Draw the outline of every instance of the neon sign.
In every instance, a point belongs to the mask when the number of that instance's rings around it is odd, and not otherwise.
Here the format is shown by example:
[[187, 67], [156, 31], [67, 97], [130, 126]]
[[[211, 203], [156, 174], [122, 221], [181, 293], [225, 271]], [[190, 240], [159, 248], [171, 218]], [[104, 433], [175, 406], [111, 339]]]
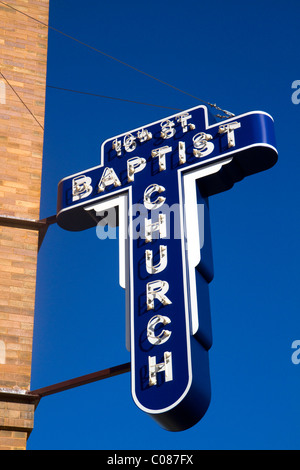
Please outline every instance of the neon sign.
[[272, 116], [262, 112], [251, 112], [236, 116], [219, 123], [209, 123], [207, 107], [199, 106], [106, 140], [101, 146], [101, 165], [62, 179], [58, 187], [58, 200], [57, 221], [62, 228], [75, 231], [90, 228], [98, 224], [119, 223], [120, 251], [120, 285], [126, 289], [126, 306], [129, 328], [128, 346], [131, 352], [131, 386], [133, 399], [139, 408], [148, 414], [167, 430], [178, 431], [191, 427], [203, 417], [210, 403], [210, 381], [208, 352], [212, 344], [209, 293], [209, 284], [213, 278], [213, 270], [208, 201], [209, 196], [229, 189], [236, 182], [249, 175], [271, 168], [277, 160]]

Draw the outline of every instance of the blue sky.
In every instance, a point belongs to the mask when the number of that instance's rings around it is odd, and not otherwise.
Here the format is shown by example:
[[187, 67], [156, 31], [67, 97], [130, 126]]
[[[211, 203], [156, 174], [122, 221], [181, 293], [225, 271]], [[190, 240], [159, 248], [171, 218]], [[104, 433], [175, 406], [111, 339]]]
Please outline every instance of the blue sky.
[[[210, 285], [213, 343], [209, 354], [212, 390], [211, 404], [204, 418], [194, 428], [178, 433], [166, 432], [136, 407], [131, 397], [129, 373], [43, 398], [36, 411], [34, 429], [28, 441], [28, 449], [299, 449], [300, 409], [298, 395], [300, 384], [300, 365], [292, 363], [292, 343], [300, 338], [298, 275], [299, 192], [298, 187], [300, 106], [292, 102], [292, 83], [300, 78], [298, 40], [300, 5], [296, 0], [287, 0], [283, 6], [280, 0], [211, 2], [173, 0], [145, 2], [50, 0], [49, 25], [187, 93], [176, 90], [54, 31], [49, 30], [49, 43], [41, 218], [56, 214], [57, 184], [61, 178], [100, 164], [100, 143], [111, 137], [175, 113], [174, 108], [187, 109], [202, 104], [197, 98], [217, 105], [238, 115], [253, 110], [265, 111], [274, 117], [279, 161], [271, 170], [244, 179], [228, 191], [209, 198], [215, 276]], [[128, 362], [131, 358], [125, 347], [125, 295], [118, 283], [118, 240], [98, 240], [95, 228], [73, 234], [53, 224], [49, 229], [39, 252], [31, 390]], [[156, 105], [151, 106], [59, 90], [50, 87], [59, 87]]]

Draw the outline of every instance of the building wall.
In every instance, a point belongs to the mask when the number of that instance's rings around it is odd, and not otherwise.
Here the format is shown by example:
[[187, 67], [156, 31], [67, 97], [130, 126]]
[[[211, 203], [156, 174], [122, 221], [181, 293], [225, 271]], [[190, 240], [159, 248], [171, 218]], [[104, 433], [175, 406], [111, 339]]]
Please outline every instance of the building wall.
[[[8, 223], [0, 225], [0, 449], [25, 449], [27, 438], [33, 426], [34, 405], [26, 401], [24, 393], [30, 389], [33, 327], [34, 319], [37, 257], [38, 241], [38, 231], [8, 226], [11, 218], [39, 220], [43, 147], [48, 30], [38, 22], [10, 8], [0, 4], [0, 156], [0, 218], [7, 218]], [[9, 0], [8, 4], [26, 14], [47, 24], [48, 16], [49, 0]]]

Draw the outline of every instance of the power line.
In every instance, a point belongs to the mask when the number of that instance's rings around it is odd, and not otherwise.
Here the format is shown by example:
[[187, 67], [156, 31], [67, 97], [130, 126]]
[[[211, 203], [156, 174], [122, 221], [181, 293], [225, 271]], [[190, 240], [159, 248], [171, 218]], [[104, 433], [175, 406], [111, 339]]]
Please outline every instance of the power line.
[[227, 116], [216, 115], [221, 118], [226, 117], [234, 116], [234, 114], [219, 107], [215, 104], [208, 102], [197, 97], [171, 84], [156, 77], [133, 66], [95, 47], [83, 42], [78, 39], [63, 32], [35, 18], [0, 0], [0, 3], [27, 17], [52, 30], [84, 46], [109, 58], [125, 66], [130, 68], [135, 71], [148, 77], [173, 89], [193, 98], [206, 104], [212, 107], [225, 113]]
[[10, 83], [7, 79], [0, 70], [0, 73], [2, 77], [15, 94], [22, 103], [27, 110], [35, 120], [40, 127], [44, 130], [44, 128], [33, 113], [22, 99], [15, 89]]
[[87, 92], [65, 88], [49, 85], [47, 85], [47, 88], [57, 89], [58, 90], [70, 92], [75, 93], [97, 97], [114, 100], [122, 101], [131, 103], [144, 105], [149, 106], [164, 108], [181, 111], [184, 109], [154, 104], [148, 103], [132, 100], [116, 97], [112, 97], [110, 96]]
[[[178, 108], [169, 106], [150, 103], [143, 102], [135, 100], [131, 100], [124, 98], [108, 96], [109, 95], [104, 95], [97, 93], [87, 92], [79, 90], [76, 90], [64, 87], [55, 86], [46, 84], [46, 87], [63, 91], [92, 96], [101, 98], [114, 100], [126, 102], [130, 103], [143, 105], [168, 109], [179, 111], [184, 111], [184, 109], [182, 108]], [[37, 96], [33, 93], [27, 92], [28, 97], [29, 96]]]

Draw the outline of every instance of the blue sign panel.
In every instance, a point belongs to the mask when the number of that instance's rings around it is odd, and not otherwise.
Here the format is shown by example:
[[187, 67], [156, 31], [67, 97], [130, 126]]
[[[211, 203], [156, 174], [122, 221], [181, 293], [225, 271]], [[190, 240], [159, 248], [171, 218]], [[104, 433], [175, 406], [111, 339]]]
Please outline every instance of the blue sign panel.
[[131, 357], [132, 396], [138, 407], [150, 415], [165, 429], [177, 431], [192, 427], [205, 413], [210, 403], [210, 384], [208, 352], [212, 343], [209, 294], [208, 286], [213, 277], [213, 271], [208, 201], [209, 196], [226, 190], [246, 176], [270, 168], [277, 160], [274, 135], [273, 120], [268, 114], [261, 112], [250, 112], [219, 123], [209, 123], [207, 107], [199, 106], [109, 139], [101, 145], [101, 165], [65, 178], [59, 182], [57, 220], [62, 229], [77, 231], [99, 225], [119, 223], [120, 243], [120, 283], [126, 290], [126, 306], [128, 315]]

